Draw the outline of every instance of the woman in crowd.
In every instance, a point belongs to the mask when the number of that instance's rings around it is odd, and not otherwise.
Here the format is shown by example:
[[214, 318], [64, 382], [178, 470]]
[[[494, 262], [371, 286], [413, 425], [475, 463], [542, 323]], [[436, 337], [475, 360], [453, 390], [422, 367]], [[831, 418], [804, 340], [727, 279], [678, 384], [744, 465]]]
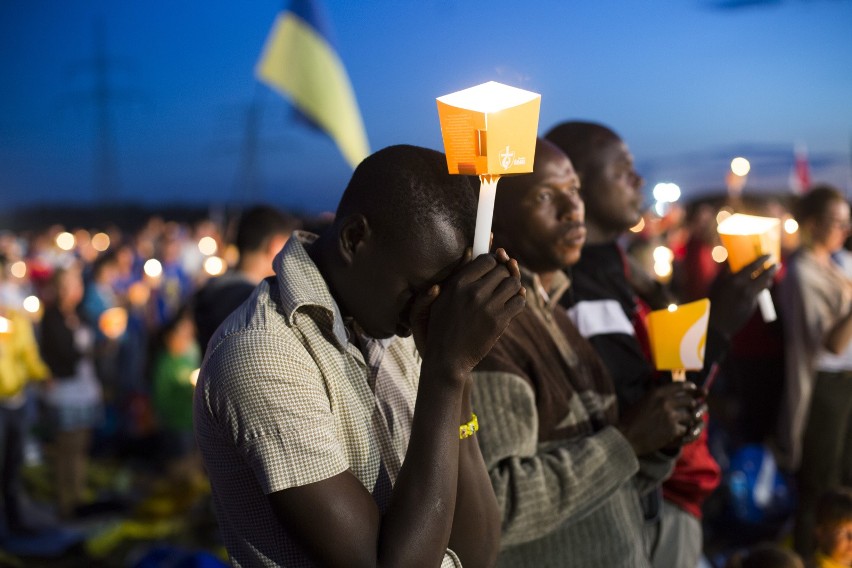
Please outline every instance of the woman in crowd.
[[779, 464], [791, 471], [798, 471], [800, 495], [795, 532], [795, 548], [804, 557], [810, 557], [813, 550], [813, 517], [816, 499], [832, 486], [852, 484], [852, 341], [852, 280], [838, 263], [836, 257], [849, 233], [850, 209], [843, 195], [833, 187], [821, 186], [813, 189], [801, 198], [795, 211], [801, 234], [801, 246], [789, 259], [786, 278], [780, 283], [779, 294], [785, 333], [785, 385], [779, 427]]

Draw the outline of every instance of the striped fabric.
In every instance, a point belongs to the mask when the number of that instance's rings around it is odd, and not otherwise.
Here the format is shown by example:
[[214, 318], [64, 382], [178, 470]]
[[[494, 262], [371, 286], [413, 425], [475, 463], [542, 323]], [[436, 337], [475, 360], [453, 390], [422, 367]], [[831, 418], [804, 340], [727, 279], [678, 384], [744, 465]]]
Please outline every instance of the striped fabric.
[[614, 426], [617, 410], [612, 384], [594, 350], [580, 335], [557, 301], [568, 284], [558, 277], [549, 291], [542, 291], [538, 277], [522, 269], [522, 279], [526, 288], [538, 292], [528, 295], [526, 309], [512, 321], [496, 345], [475, 370], [472, 402], [481, 422], [478, 438], [502, 512], [502, 549], [497, 565], [507, 567], [641, 568], [650, 566], [637, 480], [640, 465], [628, 441]]

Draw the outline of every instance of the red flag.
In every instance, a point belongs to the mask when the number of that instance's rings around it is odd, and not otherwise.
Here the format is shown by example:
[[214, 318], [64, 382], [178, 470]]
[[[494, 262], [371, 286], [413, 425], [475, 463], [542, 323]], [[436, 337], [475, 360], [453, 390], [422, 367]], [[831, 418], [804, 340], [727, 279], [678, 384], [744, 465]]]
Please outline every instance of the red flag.
[[796, 144], [794, 151], [794, 165], [790, 177], [790, 184], [792, 189], [797, 193], [803, 193], [807, 192], [811, 184], [807, 149], [804, 144]]

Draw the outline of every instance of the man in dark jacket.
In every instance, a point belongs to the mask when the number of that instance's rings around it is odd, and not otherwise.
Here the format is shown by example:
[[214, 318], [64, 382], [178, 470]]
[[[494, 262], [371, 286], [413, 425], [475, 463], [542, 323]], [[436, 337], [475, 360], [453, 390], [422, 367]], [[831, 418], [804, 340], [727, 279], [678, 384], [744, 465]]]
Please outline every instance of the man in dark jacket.
[[[586, 122], [564, 122], [553, 129], [545, 136], [571, 158], [581, 182], [581, 193], [586, 206], [587, 239], [580, 260], [572, 269], [574, 284], [571, 294], [563, 297], [563, 304], [568, 308], [582, 335], [588, 339], [603, 359], [612, 375], [622, 412], [628, 411], [659, 380], [651, 359], [644, 324], [644, 315], [650, 310], [663, 308], [671, 301], [664, 287], [631, 260], [618, 243], [619, 237], [640, 221], [643, 208], [641, 189], [644, 181], [634, 169], [633, 156], [617, 134], [603, 125]], [[696, 442], [684, 446], [673, 473], [663, 486], [664, 501], [646, 501], [645, 508], [656, 543], [653, 556], [654, 567], [697, 566], [702, 550], [701, 504], [720, 483], [720, 469], [707, 448], [706, 432], [701, 431]], [[758, 293], [769, 285], [777, 269], [762, 270], [767, 257], [762, 257], [733, 276], [724, 271], [710, 291], [711, 308], [705, 358], [705, 371], [691, 378], [700, 383], [711, 367], [725, 355], [731, 335], [753, 314]]]

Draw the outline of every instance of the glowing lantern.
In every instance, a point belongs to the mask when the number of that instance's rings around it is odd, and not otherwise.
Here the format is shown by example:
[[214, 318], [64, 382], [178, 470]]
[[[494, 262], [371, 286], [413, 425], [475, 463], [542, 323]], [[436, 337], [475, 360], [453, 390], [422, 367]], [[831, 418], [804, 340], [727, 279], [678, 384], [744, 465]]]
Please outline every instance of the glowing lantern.
[[488, 252], [496, 186], [500, 176], [532, 172], [533, 166], [541, 95], [492, 81], [437, 98], [437, 103], [440, 123], [449, 173], [480, 176], [480, 190], [473, 248], [474, 257]]

